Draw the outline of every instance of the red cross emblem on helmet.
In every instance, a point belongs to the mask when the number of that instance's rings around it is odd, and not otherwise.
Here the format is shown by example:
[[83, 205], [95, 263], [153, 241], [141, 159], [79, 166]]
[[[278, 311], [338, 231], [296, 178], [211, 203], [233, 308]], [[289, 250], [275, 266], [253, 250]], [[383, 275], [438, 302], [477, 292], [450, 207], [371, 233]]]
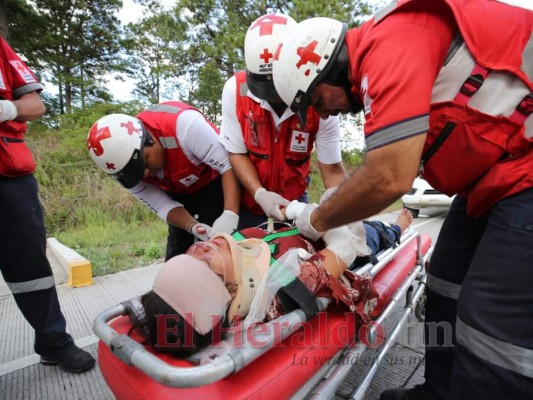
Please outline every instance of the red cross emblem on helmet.
[[102, 140], [107, 139], [111, 137], [111, 133], [108, 126], [103, 127], [99, 129], [96, 123], [91, 127], [88, 138], [88, 149], [94, 151], [95, 156], [101, 156], [104, 151], [101, 142]]
[[257, 19], [254, 24], [250, 28], [250, 30], [254, 29], [259, 26], [259, 36], [268, 35], [272, 35], [274, 25], [285, 25], [287, 22], [287, 18], [283, 16], [273, 14], [269, 14], [264, 16]]
[[314, 52], [314, 51], [319, 41], [314, 40], [304, 47], [298, 47], [297, 53], [300, 58], [296, 66], [298, 69], [302, 66], [308, 63], [318, 64], [322, 58], [321, 56]]

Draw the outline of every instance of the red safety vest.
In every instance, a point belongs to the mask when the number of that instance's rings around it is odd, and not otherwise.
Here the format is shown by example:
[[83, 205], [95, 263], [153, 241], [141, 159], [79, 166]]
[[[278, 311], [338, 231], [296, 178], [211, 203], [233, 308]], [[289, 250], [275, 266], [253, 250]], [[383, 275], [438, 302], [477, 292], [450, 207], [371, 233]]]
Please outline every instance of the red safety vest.
[[[193, 107], [181, 102], [175, 102], [162, 103], [151, 107], [137, 115], [151, 134], [158, 138], [164, 149], [166, 163], [164, 169], [164, 178], [160, 179], [153, 177], [144, 177], [143, 181], [157, 185], [163, 190], [178, 193], [194, 193], [207, 185], [219, 176], [218, 172], [210, 167], [204, 164], [197, 166], [192, 163], [185, 155], [177, 138], [176, 126], [178, 118], [182, 111], [187, 110], [197, 110]], [[208, 121], [218, 134], [218, 129]]]
[[[250, 159], [255, 166], [262, 186], [266, 189], [277, 193], [290, 201], [298, 199], [303, 195], [307, 188], [310, 169], [310, 156], [319, 126], [319, 117], [314, 111], [308, 110], [307, 126], [301, 127], [298, 117], [294, 115], [282, 123], [278, 131], [269, 112], [262, 108], [258, 103], [247, 96], [247, 88], [245, 72], [243, 71], [236, 74], [237, 89], [236, 104], [236, 111]], [[258, 215], [265, 213], [246, 190], [243, 194], [242, 202], [248, 210]]]
[[[457, 95], [453, 100], [431, 104], [429, 130], [423, 152], [420, 171], [432, 186], [449, 195], [459, 193], [468, 199], [467, 213], [479, 217], [489, 210], [497, 201], [533, 186], [533, 141], [525, 136], [524, 121], [533, 109], [533, 83], [522, 69], [527, 46], [532, 47], [533, 12], [494, 1], [482, 0], [444, 0], [453, 13], [462, 36], [477, 65]], [[506, 71], [522, 80], [531, 93], [517, 105], [517, 109], [511, 117], [492, 116], [474, 109], [468, 105], [470, 99], [491, 70]], [[395, 9], [374, 24], [381, 24], [389, 15], [402, 11], [405, 5], [417, 0], [399, 0]]]
[[[9, 120], [0, 123], [0, 176], [15, 177], [30, 174], [35, 170], [36, 165], [30, 150], [26, 145], [24, 141], [25, 134], [27, 130], [27, 123], [23, 121]], [[1, 36], [0, 38], [0, 99], [9, 100], [16, 100], [13, 95], [13, 91], [16, 89], [26, 92], [34, 90], [40, 92], [42, 87], [33, 73], [7, 43]]]

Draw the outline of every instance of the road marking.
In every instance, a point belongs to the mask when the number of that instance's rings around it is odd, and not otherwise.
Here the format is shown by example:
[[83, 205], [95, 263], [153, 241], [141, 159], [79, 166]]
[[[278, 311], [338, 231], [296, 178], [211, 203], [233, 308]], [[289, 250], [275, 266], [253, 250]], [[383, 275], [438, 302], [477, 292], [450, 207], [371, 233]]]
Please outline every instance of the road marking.
[[[0, 364], [0, 377], [17, 371], [24, 368], [40, 363], [40, 356], [34, 353], [34, 354], [11, 361], [4, 364]], [[79, 339], [75, 341], [76, 345], [81, 348], [91, 345], [98, 342], [99, 338], [94, 335], [90, 335]]]
[[437, 216], [439, 217], [434, 217], [427, 220], [423, 222], [421, 222], [413, 225], [411, 226], [415, 229], [427, 224], [434, 221], [438, 219], [441, 219], [441, 216]]

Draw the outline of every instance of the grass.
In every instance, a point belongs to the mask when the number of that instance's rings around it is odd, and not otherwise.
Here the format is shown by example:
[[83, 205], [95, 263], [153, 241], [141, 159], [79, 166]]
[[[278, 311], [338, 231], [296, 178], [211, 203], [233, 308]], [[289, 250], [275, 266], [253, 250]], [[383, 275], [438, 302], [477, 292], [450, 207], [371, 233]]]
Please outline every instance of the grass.
[[81, 229], [69, 230], [57, 234], [56, 238], [62, 243], [72, 248], [91, 262], [93, 266], [93, 275], [98, 276], [117, 272], [153, 263], [164, 258], [167, 233], [167, 225], [159, 220], [151, 219], [147, 221], [137, 221], [133, 223], [128, 223], [122, 220], [108, 221], [104, 224], [91, 224]]

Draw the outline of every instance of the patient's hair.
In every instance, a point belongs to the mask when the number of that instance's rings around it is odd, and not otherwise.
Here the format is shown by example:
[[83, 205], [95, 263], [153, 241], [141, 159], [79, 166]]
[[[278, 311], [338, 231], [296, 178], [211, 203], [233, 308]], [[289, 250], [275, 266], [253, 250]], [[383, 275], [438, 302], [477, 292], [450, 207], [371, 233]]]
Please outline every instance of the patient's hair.
[[[145, 336], [149, 343], [153, 345], [155, 351], [162, 353], [169, 353], [181, 358], [187, 358], [202, 349], [212, 344], [213, 338], [212, 331], [203, 335], [197, 332], [186, 320], [186, 319], [171, 307], [158, 295], [155, 292], [151, 291], [143, 295], [141, 299], [145, 315], [135, 327]], [[164, 333], [158, 334], [160, 329], [164, 329]]]

